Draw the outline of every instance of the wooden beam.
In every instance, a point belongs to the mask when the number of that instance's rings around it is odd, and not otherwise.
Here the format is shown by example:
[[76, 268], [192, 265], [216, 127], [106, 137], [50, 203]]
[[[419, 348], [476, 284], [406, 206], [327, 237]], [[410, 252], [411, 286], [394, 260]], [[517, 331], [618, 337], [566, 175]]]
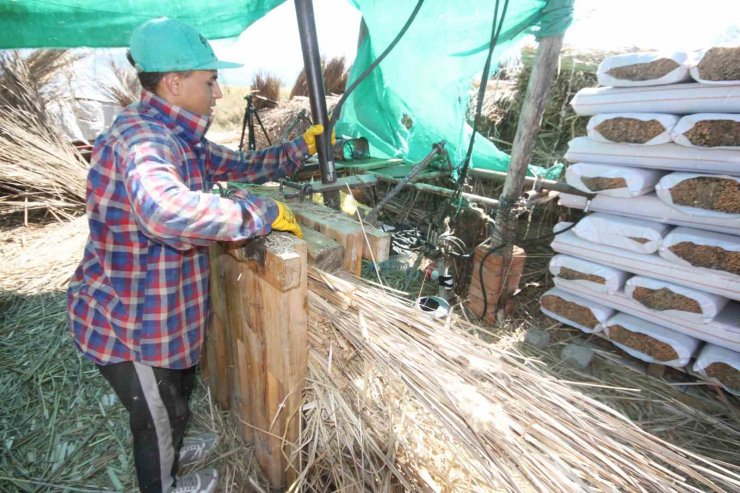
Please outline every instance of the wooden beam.
[[313, 229], [303, 228], [303, 239], [307, 244], [308, 264], [324, 271], [333, 273], [342, 269], [344, 257], [344, 249], [339, 243]]
[[360, 275], [364, 239], [360, 225], [344, 214], [323, 206], [316, 207], [315, 204], [303, 204], [291, 203], [290, 205], [296, 217], [303, 227], [312, 229], [321, 233], [342, 245], [344, 252], [343, 269], [355, 275]]
[[[228, 365], [232, 367], [231, 383], [231, 406], [245, 439], [253, 443], [256, 457], [272, 488], [285, 489], [296, 477], [299, 465], [289, 463], [288, 458], [299, 439], [302, 396], [307, 370], [307, 243], [290, 234], [274, 232], [248, 250], [240, 249], [218, 253], [214, 273], [223, 302], [214, 303], [214, 320], [226, 320], [225, 341], [230, 348]], [[212, 332], [219, 329], [219, 325], [212, 325]]]
[[[528, 85], [512, 148], [510, 165], [500, 198], [495, 221], [496, 226], [492, 238], [492, 245], [501, 246], [501, 254], [504, 258], [503, 266], [508, 266], [511, 262], [512, 251], [517, 231], [517, 217], [514, 210], [514, 206], [522, 193], [525, 178], [537, 134], [541, 125], [542, 115], [550, 92], [550, 88], [558, 63], [558, 59], [564, 37], [560, 36], [546, 37], [540, 41]], [[513, 292], [505, 290], [499, 298], [499, 309], [506, 307]]]

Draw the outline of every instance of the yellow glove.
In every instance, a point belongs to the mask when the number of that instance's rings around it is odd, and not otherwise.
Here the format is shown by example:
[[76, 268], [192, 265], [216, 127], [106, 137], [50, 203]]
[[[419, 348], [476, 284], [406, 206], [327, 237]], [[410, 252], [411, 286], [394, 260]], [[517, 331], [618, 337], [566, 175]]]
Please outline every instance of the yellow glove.
[[287, 205], [279, 201], [274, 201], [278, 208], [278, 215], [271, 225], [273, 230], [289, 232], [293, 234], [299, 238], [303, 238], [303, 233], [292, 211], [288, 207]]
[[[303, 136], [308, 148], [308, 153], [312, 155], [317, 152], [316, 141], [316, 136], [323, 134], [324, 130], [324, 126], [320, 124], [316, 124], [309, 127], [303, 135]], [[334, 129], [332, 129], [331, 144], [333, 145], [336, 141]]]

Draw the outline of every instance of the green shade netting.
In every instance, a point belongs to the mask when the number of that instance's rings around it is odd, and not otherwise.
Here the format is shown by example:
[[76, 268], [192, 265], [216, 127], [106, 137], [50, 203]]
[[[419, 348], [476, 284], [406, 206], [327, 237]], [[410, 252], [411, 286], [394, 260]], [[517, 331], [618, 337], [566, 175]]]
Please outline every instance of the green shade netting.
[[[469, 0], [464, 2], [446, 1], [425, 1], [414, 22], [396, 47], [354, 92], [344, 105], [338, 127], [338, 133], [365, 136], [371, 143], [373, 155], [397, 156], [413, 161], [421, 160], [431, 149], [434, 142], [445, 140], [453, 163], [459, 166], [464, 160], [472, 130], [465, 122], [473, 82], [478, 81], [488, 53], [495, 3], [489, 0]], [[360, 45], [350, 76], [350, 83], [384, 50], [400, 30], [415, 6], [415, 1], [396, 2], [391, 10], [385, 2], [374, 0], [352, 0], [362, 14], [369, 34]], [[543, 0], [512, 0], [509, 4], [493, 58], [493, 64], [503, 54], [542, 17], [541, 11], [547, 2]], [[476, 138], [471, 163], [472, 167], [506, 171], [510, 157], [479, 134]], [[562, 171], [561, 165], [546, 170], [530, 166], [530, 172], [555, 179]], [[502, 0], [498, 12], [504, 9]]]
[[[463, 163], [472, 130], [465, 122], [473, 82], [478, 81], [487, 55], [496, 1], [488, 0], [425, 0], [414, 22], [395, 48], [346, 101], [337, 128], [338, 133], [367, 137], [374, 155], [418, 161], [430, 151], [434, 142], [445, 140], [453, 162], [457, 167]], [[158, 16], [168, 16], [192, 25], [208, 38], [234, 37], [285, 0], [220, 0], [214, 3], [195, 0], [123, 0], [119, 1], [81, 0], [0, 0], [0, 48], [69, 47], [106, 47], [127, 46], [130, 33], [142, 21]], [[416, 4], [416, 0], [350, 0], [361, 12], [368, 32], [360, 46], [350, 76], [350, 83], [388, 46], [403, 25]], [[493, 58], [494, 62], [535, 25], [542, 24], [542, 35], [555, 35], [567, 28], [573, 0], [510, 0]], [[476, 137], [471, 166], [503, 171], [508, 168], [509, 156], [480, 135]], [[554, 179], [561, 173], [562, 165], [546, 169], [530, 167], [530, 172]], [[506, 2], [499, 0], [499, 18]]]
[[214, 39], [237, 36], [246, 28], [286, 0], [221, 0], [213, 1], [191, 0], [0, 0], [0, 48], [101, 47], [128, 47], [130, 35], [136, 26], [154, 17], [165, 16], [177, 19], [194, 27], [207, 38]]

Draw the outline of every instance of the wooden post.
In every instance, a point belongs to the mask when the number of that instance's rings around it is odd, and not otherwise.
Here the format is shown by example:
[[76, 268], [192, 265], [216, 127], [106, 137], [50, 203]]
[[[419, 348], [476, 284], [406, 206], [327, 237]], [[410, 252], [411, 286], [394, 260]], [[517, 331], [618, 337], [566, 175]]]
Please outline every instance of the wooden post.
[[[215, 350], [207, 349], [210, 383], [214, 358], [225, 357], [230, 371], [223, 372], [230, 387], [230, 406], [245, 439], [253, 443], [257, 461], [273, 489], [284, 490], [296, 477], [300, 467], [289, 461], [293, 446], [297, 446], [299, 440], [302, 398], [307, 370], [308, 347], [307, 280], [307, 244], [290, 234], [273, 232], [247, 254], [245, 249], [213, 252], [212, 279], [217, 281], [213, 292], [222, 297], [214, 300], [214, 321], [209, 334], [209, 343], [215, 342]], [[225, 343], [229, 351], [218, 351], [220, 343]], [[223, 338], [217, 334], [221, 329]]]
[[[501, 195], [495, 221], [495, 226], [492, 242], [494, 246], [503, 246], [498, 254], [504, 257], [504, 269], [508, 270], [517, 231], [517, 219], [512, 208], [521, 195], [536, 136], [540, 127], [543, 111], [549, 96], [550, 88], [556, 69], [563, 39], [562, 35], [543, 38], [539, 44], [528, 85], [512, 148], [510, 165]], [[512, 293], [505, 290], [499, 299], [499, 307], [505, 307]]]

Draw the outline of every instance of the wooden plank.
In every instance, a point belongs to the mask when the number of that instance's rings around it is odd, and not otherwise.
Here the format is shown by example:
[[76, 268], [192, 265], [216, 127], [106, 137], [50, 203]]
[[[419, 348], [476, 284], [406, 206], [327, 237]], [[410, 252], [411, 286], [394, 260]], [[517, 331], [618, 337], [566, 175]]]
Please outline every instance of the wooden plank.
[[303, 239], [307, 244], [308, 264], [316, 267], [324, 271], [334, 273], [342, 268], [344, 256], [344, 249], [340, 244], [328, 237], [312, 229], [304, 228], [303, 231], [304, 236]]
[[209, 329], [206, 333], [205, 348], [203, 355], [203, 363], [205, 378], [218, 405], [223, 409], [230, 409], [232, 396], [231, 363], [232, 359], [230, 352], [228, 319], [226, 297], [224, 290], [224, 275], [228, 256], [222, 244], [215, 244], [209, 248], [210, 272], [211, 316]]
[[274, 232], [258, 243], [258, 256], [245, 256], [245, 250], [233, 251], [218, 257], [223, 266], [220, 272], [227, 312], [226, 323], [231, 329], [228, 342], [232, 349], [232, 392], [231, 407], [244, 438], [254, 444], [255, 455], [272, 488], [284, 490], [294, 479], [299, 464], [289, 464], [288, 458], [299, 437], [302, 396], [307, 370], [307, 243], [290, 234]]
[[304, 226], [319, 232], [339, 243], [344, 249], [343, 269], [358, 276], [360, 275], [364, 240], [361, 225], [342, 213], [326, 207], [308, 203], [300, 204], [296, 203], [291, 205], [293, 211], [299, 222]]

